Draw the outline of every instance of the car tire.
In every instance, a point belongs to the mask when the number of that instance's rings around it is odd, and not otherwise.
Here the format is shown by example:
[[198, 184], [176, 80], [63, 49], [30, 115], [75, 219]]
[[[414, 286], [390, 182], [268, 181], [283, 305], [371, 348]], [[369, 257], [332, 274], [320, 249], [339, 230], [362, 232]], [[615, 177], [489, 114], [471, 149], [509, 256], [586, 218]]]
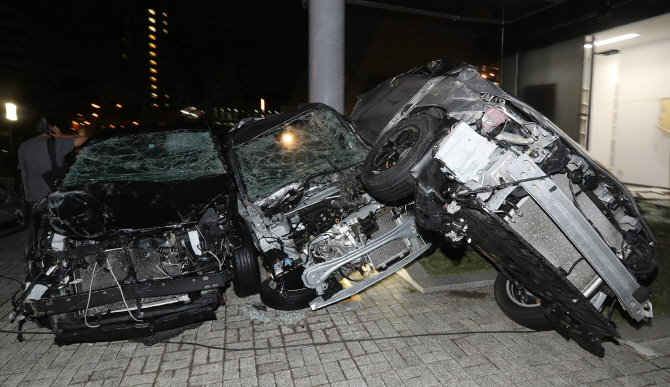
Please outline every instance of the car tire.
[[414, 188], [411, 184], [410, 170], [415, 164], [418, 159], [424, 155], [438, 126], [438, 120], [425, 114], [417, 114], [400, 122], [381, 136], [371, 149], [364, 162], [361, 175], [362, 182], [372, 195], [384, 201], [396, 201], [413, 194]]
[[258, 262], [258, 252], [253, 243], [247, 230], [243, 229], [242, 246], [234, 250], [232, 256], [233, 280], [233, 288], [236, 295], [241, 298], [251, 296], [259, 293], [261, 285], [260, 274], [260, 270]]
[[518, 295], [518, 288], [501, 273], [499, 271], [494, 284], [494, 295], [497, 303], [505, 315], [518, 324], [537, 331], [551, 330], [553, 327], [550, 321], [544, 314], [545, 307], [543, 308], [537, 297], [528, 292], [525, 293], [538, 301], [533, 302], [523, 301]]
[[261, 283], [260, 297], [261, 301], [267, 306], [274, 309], [288, 311], [309, 308], [309, 303], [317, 297], [316, 290], [308, 288], [303, 288], [291, 290], [287, 290], [287, 298], [283, 298], [282, 294], [275, 288], [276, 284], [271, 277]]

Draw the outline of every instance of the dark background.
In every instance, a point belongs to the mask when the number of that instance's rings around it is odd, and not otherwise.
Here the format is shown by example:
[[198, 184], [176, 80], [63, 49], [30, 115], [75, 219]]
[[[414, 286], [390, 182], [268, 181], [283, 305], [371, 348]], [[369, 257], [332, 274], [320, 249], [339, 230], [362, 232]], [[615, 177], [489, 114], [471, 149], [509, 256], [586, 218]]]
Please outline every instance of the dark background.
[[[301, 0], [230, 0], [224, 1], [146, 0], [96, 1], [73, 0], [53, 1], [4, 0], [0, 5], [0, 144], [3, 150], [15, 148], [20, 140], [34, 136], [30, 128], [32, 119], [39, 114], [46, 116], [61, 128], [73, 128], [84, 134], [142, 123], [166, 123], [178, 116], [180, 107], [195, 106], [209, 112], [218, 112], [218, 120], [236, 120], [240, 115], [221, 115], [234, 109], [257, 116], [261, 98], [265, 98], [267, 110], [276, 111], [307, 101], [308, 29], [308, 12]], [[457, 0], [452, 1], [408, 0], [369, 1], [346, 0], [345, 113], [353, 107], [356, 96], [388, 78], [441, 57], [455, 63], [467, 62], [494, 72], [492, 80], [500, 82], [499, 66], [502, 55], [535, 48], [670, 11], [669, 0]], [[168, 34], [158, 33], [158, 98], [151, 99], [148, 47], [148, 9], [154, 9], [167, 24]], [[4, 102], [13, 102], [19, 106], [19, 122], [8, 122], [4, 117]]]

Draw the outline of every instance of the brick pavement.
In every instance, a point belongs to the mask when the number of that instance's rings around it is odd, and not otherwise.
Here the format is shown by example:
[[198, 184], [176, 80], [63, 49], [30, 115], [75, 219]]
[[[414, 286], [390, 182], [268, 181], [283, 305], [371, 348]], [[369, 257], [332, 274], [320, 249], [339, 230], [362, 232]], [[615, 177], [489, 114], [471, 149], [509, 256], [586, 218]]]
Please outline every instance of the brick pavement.
[[[173, 339], [177, 344], [157, 344], [151, 347], [125, 341], [55, 346], [50, 335], [26, 335], [27, 340], [19, 344], [15, 334], [0, 333], [0, 386], [275, 386], [609, 386], [670, 385], [670, 356], [646, 360], [623, 346], [610, 342], [605, 343], [606, 355], [603, 359], [595, 357], [553, 331], [537, 333], [460, 334], [367, 340], [373, 338], [478, 331], [522, 330], [503, 315], [495, 303], [491, 286], [475, 290], [423, 294], [416, 292], [398, 276], [393, 276], [361, 294], [361, 308], [351, 311], [336, 305], [317, 311], [306, 311], [301, 322], [290, 326], [250, 320], [244, 306], [259, 302], [258, 296], [238, 300], [230, 289], [227, 293], [228, 303], [217, 311], [218, 320], [208, 322]], [[26, 233], [0, 238], [0, 274], [23, 280], [22, 254]], [[0, 302], [5, 300], [18, 286], [15, 282], [0, 278]], [[9, 307], [0, 306], [0, 329], [13, 330], [17, 326], [8, 322]], [[185, 342], [227, 347], [235, 350], [225, 350], [196, 347]], [[24, 330], [42, 331], [29, 322]], [[270, 346], [287, 348], [264, 349]]]

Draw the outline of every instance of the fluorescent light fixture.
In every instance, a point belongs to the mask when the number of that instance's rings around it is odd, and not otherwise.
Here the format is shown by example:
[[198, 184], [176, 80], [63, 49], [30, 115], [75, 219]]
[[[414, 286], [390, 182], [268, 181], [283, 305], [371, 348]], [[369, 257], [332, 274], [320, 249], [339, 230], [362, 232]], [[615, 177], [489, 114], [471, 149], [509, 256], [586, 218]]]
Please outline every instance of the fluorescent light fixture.
[[633, 33], [629, 33], [631, 34], [627, 34], [608, 39], [603, 40], [601, 41], [597, 41], [593, 43], [596, 46], [602, 46], [608, 44], [626, 40], [641, 36], [639, 35], [641, 34]]
[[5, 104], [6, 110], [6, 118], [11, 121], [15, 121], [18, 119], [17, 116], [17, 107], [15, 104], [11, 103], [7, 103]]

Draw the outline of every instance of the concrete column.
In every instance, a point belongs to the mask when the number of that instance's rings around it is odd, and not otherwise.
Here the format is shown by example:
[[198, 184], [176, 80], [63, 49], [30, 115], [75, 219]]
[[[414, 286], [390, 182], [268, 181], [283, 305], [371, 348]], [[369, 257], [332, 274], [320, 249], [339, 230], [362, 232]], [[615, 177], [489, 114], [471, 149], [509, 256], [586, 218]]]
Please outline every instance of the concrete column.
[[342, 114], [344, 109], [344, 59], [345, 17], [345, 0], [309, 0], [309, 101], [325, 103]]

